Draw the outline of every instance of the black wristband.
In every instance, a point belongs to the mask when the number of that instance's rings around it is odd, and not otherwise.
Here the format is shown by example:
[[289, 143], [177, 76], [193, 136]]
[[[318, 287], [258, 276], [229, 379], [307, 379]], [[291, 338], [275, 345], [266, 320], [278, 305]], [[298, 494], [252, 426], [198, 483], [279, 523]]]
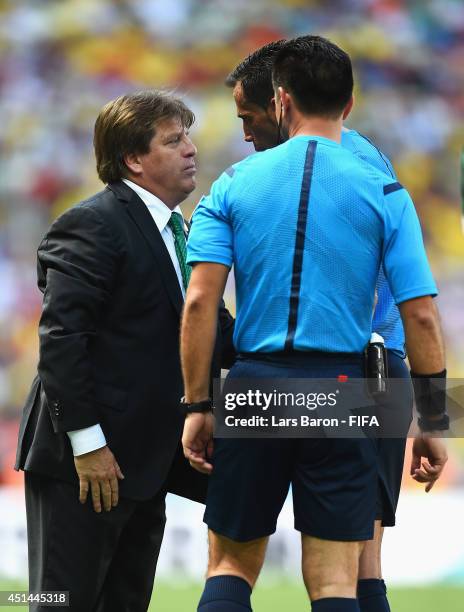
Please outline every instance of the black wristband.
[[[422, 431], [444, 430], [449, 428], [449, 419], [446, 412], [446, 369], [438, 373], [425, 375], [423, 374], [417, 374], [411, 371], [411, 376], [413, 384], [416, 406], [418, 412], [420, 416], [419, 425]], [[433, 420], [428, 417], [444, 417], [441, 419]]]
[[449, 430], [449, 416], [445, 413], [440, 419], [436, 420], [427, 419], [426, 417], [419, 417], [418, 422], [419, 427], [422, 432], [441, 431]]
[[212, 399], [210, 398], [197, 402], [189, 403], [185, 402], [185, 398], [183, 397], [180, 402], [181, 409], [183, 414], [186, 415], [190, 413], [206, 413], [212, 411]]

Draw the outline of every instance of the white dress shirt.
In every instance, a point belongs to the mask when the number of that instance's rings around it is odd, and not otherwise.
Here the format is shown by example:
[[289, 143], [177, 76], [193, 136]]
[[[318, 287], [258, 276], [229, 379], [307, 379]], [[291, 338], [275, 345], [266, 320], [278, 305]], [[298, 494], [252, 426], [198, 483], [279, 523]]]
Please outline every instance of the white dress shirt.
[[[147, 207], [152, 217], [155, 222], [171, 258], [179, 283], [180, 288], [185, 299], [185, 293], [181, 270], [176, 254], [174, 236], [168, 224], [172, 213], [175, 212], [182, 216], [182, 211], [178, 205], [173, 211], [157, 197], [138, 185], [127, 179], [123, 179], [123, 182], [137, 194]], [[98, 424], [90, 427], [78, 430], [67, 432], [71, 442], [74, 456], [78, 456], [101, 448], [106, 445], [106, 440], [100, 425]]]

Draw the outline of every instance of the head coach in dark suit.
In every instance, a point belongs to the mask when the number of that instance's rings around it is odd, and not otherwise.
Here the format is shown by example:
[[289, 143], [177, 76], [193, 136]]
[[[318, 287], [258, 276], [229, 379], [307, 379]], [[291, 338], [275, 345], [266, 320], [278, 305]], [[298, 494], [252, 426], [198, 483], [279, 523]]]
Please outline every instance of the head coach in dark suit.
[[[178, 344], [180, 316], [191, 269], [185, 264], [185, 225], [179, 205], [195, 189], [195, 147], [187, 133], [195, 117], [181, 100], [163, 92], [147, 91], [118, 98], [102, 108], [95, 125], [94, 142], [99, 178], [108, 185], [103, 191], [74, 206], [54, 222], [38, 248], [38, 284], [45, 297], [39, 326], [40, 352], [38, 371], [27, 400], [20, 429], [16, 468], [25, 470], [30, 576], [30, 591], [70, 591], [70, 611], [138, 612], [148, 608], [165, 521], [165, 495], [168, 490], [202, 502], [207, 482], [184, 461], [179, 444], [184, 420], [179, 404], [183, 392]], [[233, 360], [233, 317], [221, 306], [215, 351], [213, 376]], [[30, 609], [42, 610], [40, 604]]]

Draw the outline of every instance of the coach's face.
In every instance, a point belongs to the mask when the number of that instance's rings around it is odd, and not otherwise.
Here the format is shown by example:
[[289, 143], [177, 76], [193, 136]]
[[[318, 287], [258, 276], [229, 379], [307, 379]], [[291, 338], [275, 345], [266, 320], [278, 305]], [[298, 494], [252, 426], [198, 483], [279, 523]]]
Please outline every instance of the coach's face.
[[277, 125], [272, 104], [269, 104], [268, 109], [264, 109], [255, 103], [247, 101], [244, 94], [241, 82], [237, 82], [233, 90], [233, 94], [237, 110], [237, 115], [242, 121], [245, 142], [252, 142], [256, 151], [263, 151], [278, 145]]
[[125, 158], [127, 166], [130, 172], [128, 178], [155, 195], [172, 209], [186, 199], [196, 186], [196, 174], [195, 157], [197, 149], [190, 139], [188, 132], [177, 117], [161, 121], [156, 127], [155, 134], [150, 143], [150, 148], [147, 153], [130, 155]]

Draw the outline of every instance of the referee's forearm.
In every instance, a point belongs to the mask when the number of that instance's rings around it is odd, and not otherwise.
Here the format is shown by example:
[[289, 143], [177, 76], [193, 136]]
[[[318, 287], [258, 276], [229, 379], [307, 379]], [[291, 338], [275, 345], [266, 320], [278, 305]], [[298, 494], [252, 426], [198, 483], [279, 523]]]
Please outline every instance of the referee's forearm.
[[438, 313], [431, 297], [427, 296], [405, 302], [400, 305], [400, 310], [403, 321], [406, 339], [406, 347], [411, 370], [418, 374], [428, 374], [439, 373], [445, 369], [445, 351]]
[[187, 298], [184, 309], [181, 331], [181, 357], [185, 397], [187, 403], [201, 401], [209, 396], [209, 383], [211, 364], [217, 327], [217, 304], [206, 296], [192, 292]]

